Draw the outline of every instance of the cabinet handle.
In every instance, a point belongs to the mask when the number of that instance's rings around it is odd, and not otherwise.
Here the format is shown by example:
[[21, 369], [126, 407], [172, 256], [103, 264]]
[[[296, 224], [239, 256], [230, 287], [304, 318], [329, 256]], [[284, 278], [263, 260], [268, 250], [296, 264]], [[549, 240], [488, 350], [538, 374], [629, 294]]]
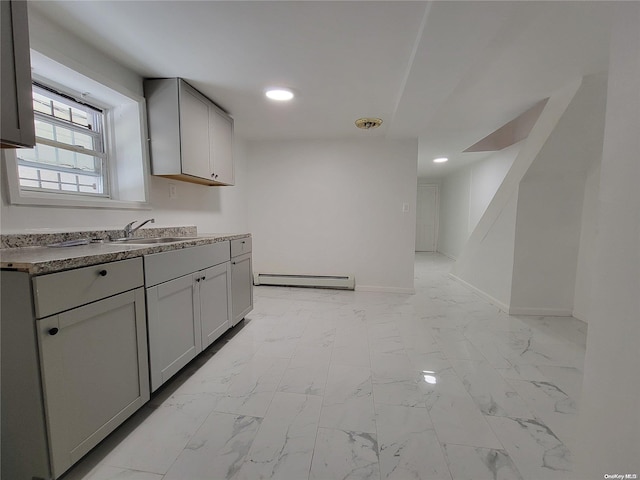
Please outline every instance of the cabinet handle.
[[237, 263], [234, 261], [231, 262], [233, 266], [234, 265]]
[[99, 275], [104, 277], [105, 276], [106, 276], [108, 272], [106, 271], [108, 270], [100, 270], [98, 273]]
[[56, 335], [59, 331], [59, 329], [55, 327], [52, 328], [48, 330], [49, 335]]
[[201, 280], [201, 279], [199, 276], [197, 279], [196, 277], [196, 282], [200, 282]]
[[204, 280], [202, 281], [206, 280], [206, 276], [204, 276], [200, 278], [202, 279], [200, 280]]

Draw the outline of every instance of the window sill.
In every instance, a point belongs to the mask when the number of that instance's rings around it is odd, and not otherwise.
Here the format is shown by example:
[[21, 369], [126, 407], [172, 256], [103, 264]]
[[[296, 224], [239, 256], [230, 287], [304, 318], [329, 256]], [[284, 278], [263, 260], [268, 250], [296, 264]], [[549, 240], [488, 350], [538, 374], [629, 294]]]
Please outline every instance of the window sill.
[[131, 210], [151, 210], [151, 206], [146, 202], [123, 201], [104, 198], [92, 198], [88, 197], [72, 198], [67, 197], [62, 198], [55, 194], [51, 194], [35, 192], [28, 192], [20, 191], [17, 195], [13, 194], [10, 195], [10, 204], [16, 205], [55, 207], [82, 208], [124, 209]]

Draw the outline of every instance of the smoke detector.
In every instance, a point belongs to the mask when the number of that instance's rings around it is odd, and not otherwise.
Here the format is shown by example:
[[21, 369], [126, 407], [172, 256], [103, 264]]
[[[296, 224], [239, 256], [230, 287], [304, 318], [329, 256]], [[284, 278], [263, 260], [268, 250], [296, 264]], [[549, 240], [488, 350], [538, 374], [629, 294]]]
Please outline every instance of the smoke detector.
[[376, 128], [380, 126], [383, 122], [383, 120], [379, 118], [361, 118], [357, 120], [356, 119], [355, 124], [358, 128], [368, 130], [372, 128]]

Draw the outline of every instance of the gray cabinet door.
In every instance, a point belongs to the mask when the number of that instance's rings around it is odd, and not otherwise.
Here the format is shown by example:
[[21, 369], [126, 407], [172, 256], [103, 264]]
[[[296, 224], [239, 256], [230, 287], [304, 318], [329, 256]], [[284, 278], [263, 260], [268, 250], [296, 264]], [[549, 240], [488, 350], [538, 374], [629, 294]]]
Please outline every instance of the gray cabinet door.
[[35, 132], [32, 102], [29, 40], [27, 10], [27, 3], [20, 1], [1, 1], [0, 5], [1, 37], [1, 50], [0, 54], [1, 64], [0, 70], [2, 89], [1, 101], [2, 107], [1, 112], [0, 133], [2, 146], [26, 146], [31, 147], [35, 145]]
[[200, 298], [202, 333], [202, 346], [203, 350], [211, 344], [230, 327], [230, 322], [231, 314], [230, 307], [231, 273], [229, 261], [210, 268], [195, 274], [200, 277], [199, 286], [200, 290], [199, 294]]
[[224, 113], [220, 111], [212, 104], [209, 110], [209, 121], [211, 145], [210, 146], [211, 150], [210, 157], [212, 161], [212, 166], [213, 180], [226, 185], [234, 185], [233, 144], [233, 119]]
[[232, 289], [232, 326], [235, 325], [245, 317], [253, 308], [253, 281], [251, 259], [251, 253], [232, 258], [231, 273]]
[[53, 476], [58, 477], [146, 402], [149, 398], [149, 386], [144, 298], [144, 288], [133, 290], [37, 321], [46, 416], [48, 426]]
[[151, 390], [154, 391], [194, 358], [201, 350], [201, 333], [199, 319], [200, 309], [195, 280], [195, 274], [184, 276], [147, 289], [147, 306], [149, 341], [149, 353], [151, 377]]
[[209, 105], [208, 101], [186, 84], [181, 81], [180, 96], [180, 121], [182, 168], [183, 173], [211, 181], [213, 179], [210, 161], [209, 116]]

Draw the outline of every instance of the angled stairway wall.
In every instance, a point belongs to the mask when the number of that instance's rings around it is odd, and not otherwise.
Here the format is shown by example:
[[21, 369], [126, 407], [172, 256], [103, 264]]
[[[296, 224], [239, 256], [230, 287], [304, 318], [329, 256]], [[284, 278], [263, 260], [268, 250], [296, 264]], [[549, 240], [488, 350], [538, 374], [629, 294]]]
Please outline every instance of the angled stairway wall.
[[607, 81], [606, 74], [584, 77], [582, 84], [565, 113], [523, 178], [519, 186], [510, 313], [530, 315], [571, 316], [573, 312], [576, 275], [581, 228], [584, 195], [588, 169], [594, 163], [601, 162], [604, 131]]
[[586, 171], [592, 156], [601, 157], [604, 119], [604, 102], [606, 98], [606, 76], [600, 75], [586, 78], [569, 85], [552, 95], [523, 145], [511, 168], [466, 244], [452, 270], [451, 274], [505, 311], [513, 313], [544, 315], [571, 315], [575, 282], [575, 276]]

